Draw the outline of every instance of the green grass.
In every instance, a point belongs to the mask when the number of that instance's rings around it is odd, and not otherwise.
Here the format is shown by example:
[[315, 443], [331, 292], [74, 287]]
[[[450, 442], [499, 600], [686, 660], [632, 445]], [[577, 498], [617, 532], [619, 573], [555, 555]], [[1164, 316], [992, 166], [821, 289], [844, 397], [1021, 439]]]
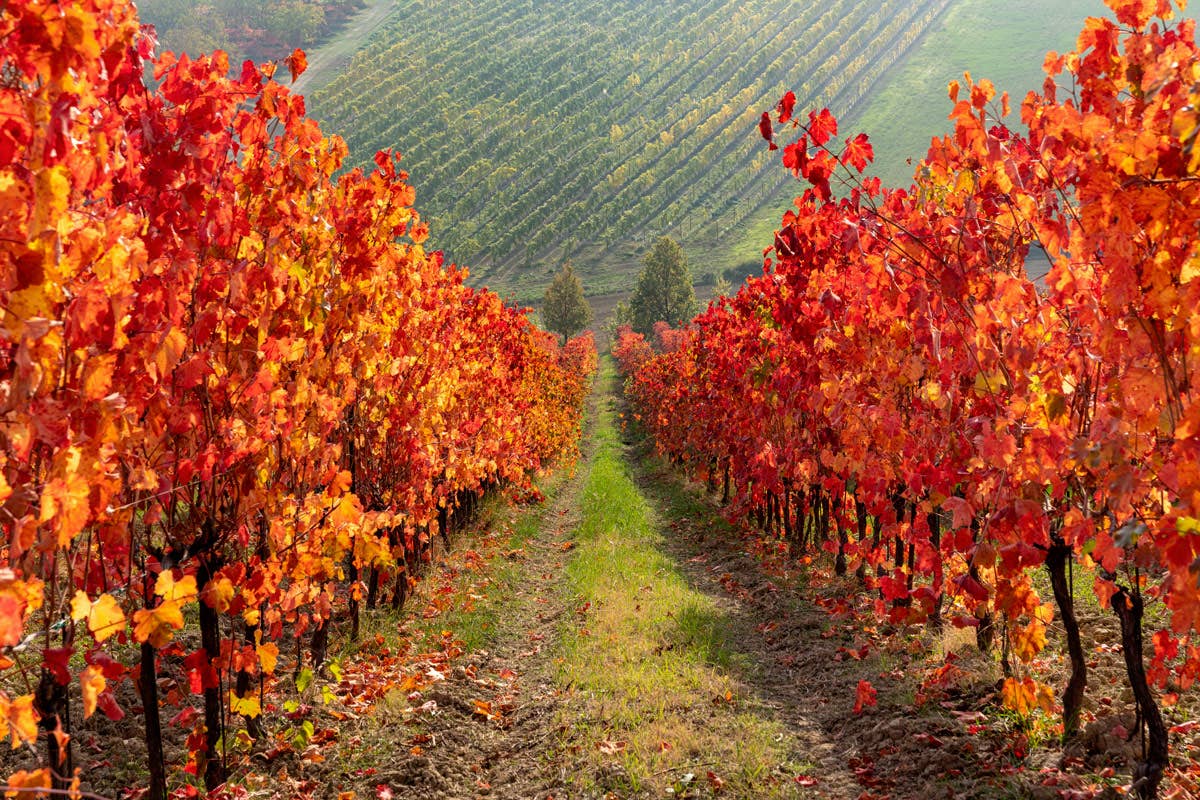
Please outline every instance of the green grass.
[[[559, 681], [575, 690], [566, 724], [590, 769], [576, 771], [587, 790], [594, 776], [619, 764], [620, 785], [600, 785], [602, 789], [660, 793], [689, 772], [712, 769], [729, 783], [730, 796], [767, 796], [782, 789], [767, 778], [787, 768], [790, 738], [782, 724], [762, 712], [740, 677], [755, 667], [734, 647], [732, 622], [716, 601], [692, 587], [663, 547], [663, 522], [636, 484], [615, 426], [614, 396], [605, 395], [595, 428], [595, 456], [583, 490], [581, 523], [576, 535], [577, 549], [567, 568], [569, 587], [584, 611], [582, 623], [564, 630]], [[604, 753], [600, 746], [604, 742], [619, 743], [618, 753]], [[611, 364], [599, 380], [612, 380]]]
[[[494, 644], [502, 622], [502, 618], [518, 589], [530, 580], [529, 571], [523, 558], [509, 559], [500, 554], [490, 559], [482, 577], [474, 571], [462, 570], [452, 584], [452, 597], [467, 598], [468, 602], [456, 602], [436, 617], [428, 620], [415, 619], [415, 628], [421, 640], [431, 644], [439, 640], [444, 629], [452, 631], [467, 653], [489, 648]], [[506, 537], [499, 549], [503, 552], [519, 551], [536, 536], [546, 520], [546, 512], [570, 470], [562, 468], [540, 487], [546, 499], [536, 507], [514, 507], [497, 498], [490, 499], [484, 509], [480, 522], [471, 526], [478, 530], [498, 530], [506, 532]], [[455, 543], [456, 549], [472, 546], [467, 540]]]
[[1042, 67], [1047, 50], [1062, 52], [1072, 49], [1086, 17], [1109, 15], [1101, 0], [962, 0], [953, 6], [899, 69], [893, 70], [875, 90], [860, 114], [853, 114], [848, 121], [855, 129], [868, 132], [877, 155], [873, 171], [888, 185], [909, 185], [914, 168], [904, 162], [911, 157], [915, 165], [925, 153], [932, 138], [950, 132], [948, 116], [953, 106], [947, 96], [947, 85], [969, 71], [974, 79], [987, 78], [1012, 97], [1013, 117], [1010, 124], [1019, 125], [1019, 104], [1029, 90], [1040, 90], [1045, 76]]
[[[509, 598], [513, 596], [519, 586], [529, 580], [528, 571], [521, 561], [502, 559], [494, 562], [494, 571], [486, 585], [476, 590], [483, 599], [475, 600], [471, 608], [455, 607], [440, 621], [440, 625], [450, 627], [464, 643], [464, 648], [469, 652], [490, 648], [493, 643]], [[503, 548], [511, 552], [519, 550], [534, 537], [545, 520], [544, 512], [547, 506], [543, 504], [535, 511], [519, 515]]]

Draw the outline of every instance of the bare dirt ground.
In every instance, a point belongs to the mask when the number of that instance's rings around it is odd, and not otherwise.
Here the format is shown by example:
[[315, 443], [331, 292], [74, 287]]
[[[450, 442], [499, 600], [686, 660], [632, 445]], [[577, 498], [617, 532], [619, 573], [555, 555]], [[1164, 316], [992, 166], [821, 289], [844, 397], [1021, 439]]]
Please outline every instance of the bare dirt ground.
[[380, 704], [379, 719], [369, 727], [378, 740], [356, 770], [342, 763], [339, 791], [326, 790], [324, 796], [341, 798], [340, 792], [351, 790], [358, 797], [443, 799], [488, 798], [527, 800], [562, 797], [566, 775], [557, 757], [563, 732], [559, 720], [566, 693], [556, 684], [554, 657], [569, 609], [562, 590], [564, 562], [570, 557], [572, 531], [578, 526], [581, 488], [587, 474], [591, 452], [586, 431], [579, 461], [552, 479], [546, 506], [518, 512], [534, 516], [535, 531], [516, 548], [479, 548], [476, 541], [465, 545], [480, 550], [484, 583], [492, 582], [500, 568], [509, 570], [505, 593], [494, 602], [494, 617], [483, 647], [452, 655], [439, 680], [420, 692], [397, 694]]
[[507, 799], [559, 797], [565, 776], [556, 759], [561, 731], [556, 720], [565, 699], [555, 680], [553, 658], [567, 608], [559, 587], [572, 531], [577, 523], [579, 486], [585, 471], [583, 465], [568, 479], [544, 513], [544, 529], [515, 555], [529, 580], [503, 604], [493, 645], [464, 655], [455, 664], [449, 677], [421, 696], [420, 703], [435, 703], [435, 710], [425, 715], [419, 738], [424, 741], [419, 755], [398, 753], [395, 764], [375, 776], [393, 790], [395, 798], [496, 798]]

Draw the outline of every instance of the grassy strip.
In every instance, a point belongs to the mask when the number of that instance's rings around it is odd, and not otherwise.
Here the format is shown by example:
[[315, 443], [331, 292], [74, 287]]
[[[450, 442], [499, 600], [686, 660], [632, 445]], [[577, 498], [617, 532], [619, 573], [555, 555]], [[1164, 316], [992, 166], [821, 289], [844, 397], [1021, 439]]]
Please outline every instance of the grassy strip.
[[[370, 645], [377, 634], [383, 636], [387, 646], [413, 652], [436, 652], [448, 630], [464, 653], [493, 647], [499, 634], [502, 617], [518, 590], [532, 580], [523, 549], [538, 535], [557, 496], [574, 473], [575, 465], [562, 465], [536, 483], [544, 498], [534, 505], [515, 505], [501, 495], [486, 497], [478, 517], [453, 537], [453, 553], [440, 555], [439, 562], [419, 582], [404, 611], [398, 615], [385, 608], [363, 615], [363, 640]], [[427, 607], [439, 594], [451, 601], [439, 604], [437, 615], [427, 614]], [[359, 648], [348, 644], [341, 655], [352, 658]]]
[[463, 570], [452, 582], [453, 596], [465, 598], [465, 602], [455, 603], [436, 618], [417, 620], [417, 626], [428, 643], [436, 641], [442, 630], [452, 630], [466, 652], [492, 648], [501, 629], [502, 615], [511, 610], [510, 606], [519, 589], [530, 584], [532, 577], [524, 552], [525, 546], [538, 535], [557, 494], [569, 477], [572, 468], [562, 467], [539, 486], [546, 499], [534, 506], [513, 506], [499, 498], [491, 505], [481, 527], [494, 532], [501, 542], [494, 542], [491, 552], [479, 552], [485, 561], [480, 574], [475, 570]]
[[[781, 778], [799, 770], [787, 762], [791, 737], [736, 678], [751, 667], [733, 646], [730, 620], [714, 600], [691, 587], [675, 562], [662, 551], [662, 523], [635, 484], [615, 427], [614, 396], [604, 396], [595, 426], [595, 457], [584, 487], [576, 554], [568, 566], [569, 587], [577, 594], [582, 626], [563, 634], [561, 682], [576, 689], [576, 701], [569, 704], [571, 719], [563, 721], [574, 734], [566, 746], [578, 752], [584, 769], [576, 771], [587, 787], [623, 792], [681, 791], [689, 773], [696, 784], [704, 783], [710, 770], [734, 796], [777, 796], [788, 790]], [[600, 380], [612, 380], [610, 366]]]

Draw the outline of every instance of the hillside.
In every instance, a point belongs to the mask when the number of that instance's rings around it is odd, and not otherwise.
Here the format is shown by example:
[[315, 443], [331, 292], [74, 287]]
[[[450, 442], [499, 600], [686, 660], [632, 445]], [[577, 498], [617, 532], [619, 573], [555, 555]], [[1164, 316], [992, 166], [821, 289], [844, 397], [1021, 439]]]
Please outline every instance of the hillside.
[[[1040, 55], [1049, 49], [1067, 49], [1082, 18], [1104, 11], [1100, 0], [1000, 3], [989, 0], [884, 0], [826, 5], [768, 0], [697, 0], [667, 5], [630, 0], [611, 6], [591, 0], [564, 0], [546, 7], [530, 0], [374, 0], [310, 57], [311, 69], [298, 87], [325, 128], [348, 139], [353, 163], [366, 164], [377, 149], [390, 147], [402, 152], [435, 235], [452, 259], [471, 265], [474, 283], [487, 283], [522, 302], [535, 302], [562, 258], [573, 258], [601, 317], [627, 289], [647, 238], [665, 231], [683, 240], [703, 295], [720, 274], [734, 281], [757, 271], [761, 250], [794, 192], [794, 185], [761, 144], [754, 129], [757, 116], [789, 88], [797, 91], [799, 108], [829, 106], [851, 129], [869, 131], [878, 156], [874, 171], [890, 184], [906, 183], [931, 137], [947, 129], [945, 84], [967, 69], [1019, 97], [1041, 84]], [[227, 28], [246, 28], [224, 4], [204, 8]], [[176, 0], [152, 0], [146, 10], [168, 22]], [[168, 28], [162, 39], [170, 47], [178, 37]]]
[[398, 3], [391, 17], [336, 76], [309, 86], [309, 107], [326, 129], [346, 136], [355, 162], [366, 162], [377, 148], [391, 146], [403, 153], [434, 234], [452, 258], [471, 264], [477, 277], [527, 300], [536, 297], [560, 258], [572, 256], [593, 293], [624, 289], [645, 237], [665, 231], [683, 239], [701, 276], [757, 257], [755, 249], [731, 257], [728, 246], [766, 208], [786, 203], [790, 186], [755, 133], [757, 116], [790, 87], [803, 107], [851, 108], [914, 46], [951, 0], [797, 3], [786, 0], [694, 0], [672, 4], [575, 0], [546, 4], [526, 0], [412, 1]]
[[1102, 0], [1059, 0], [1051, 4], [1038, 0], [958, 0], [942, 16], [902, 66], [889, 72], [877, 85], [859, 113], [852, 114], [848, 124], [869, 132], [877, 155], [875, 171], [886, 183], [901, 184], [910, 181], [914, 168], [905, 162], [909, 157], [915, 161], [927, 150], [931, 136], [944, 134], [950, 127], [946, 86], [951, 79], [960, 79], [964, 70], [993, 81], [1000, 90], [1010, 92], [1014, 117], [1019, 117], [1020, 100], [1031, 90], [1040, 90], [1045, 76], [1041, 64], [1046, 51], [1066, 52], [1072, 49], [1085, 17], [1107, 15]]

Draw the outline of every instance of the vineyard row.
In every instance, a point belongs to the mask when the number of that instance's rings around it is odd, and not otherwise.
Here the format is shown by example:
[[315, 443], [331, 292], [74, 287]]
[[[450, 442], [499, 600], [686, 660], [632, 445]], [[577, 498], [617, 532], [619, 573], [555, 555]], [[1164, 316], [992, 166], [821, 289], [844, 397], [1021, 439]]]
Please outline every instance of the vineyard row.
[[[463, 273], [426, 249], [427, 227], [413, 207], [415, 193], [390, 152], [379, 152], [371, 170], [343, 170], [345, 143], [323, 134], [285, 84], [305, 70], [304, 54], [231, 77], [224, 55], [154, 61], [155, 89], [142, 82], [152, 50], [130, 3], [22, 1], [0, 14], [0, 333], [0, 505], [4, 537], [0, 553], [0, 735], [28, 748], [25, 768], [7, 777], [10, 786], [78, 788], [72, 725], [100, 710], [115, 720], [138, 705], [147, 748], [148, 796], [158, 800], [192, 776], [212, 791], [225, 782], [234, 751], [271, 735], [262, 718], [327, 665], [334, 620], [351, 640], [357, 638], [362, 604], [402, 606], [437, 540], [462, 524], [488, 490], [536, 497], [531, 476], [577, 449], [582, 404], [597, 359], [590, 335], [561, 344], [495, 295], [465, 286]], [[163, 743], [173, 725], [184, 730], [186, 759], [173, 762]]]
[[[1200, 291], [1196, 136], [1200, 126], [1194, 76], [1200, 65], [1193, 20], [1174, 21], [1171, 3], [1112, 1], [1116, 19], [1088, 20], [1077, 53], [1048, 56], [1045, 90], [1024, 100], [1021, 130], [1005, 126], [1009, 103], [987, 80], [950, 85], [955, 131], [932, 145], [912, 187], [888, 190], [864, 173], [873, 155], [866, 135], [845, 136], [827, 109], [794, 118], [797, 97], [789, 91], [760, 125], [788, 171], [807, 186], [777, 231], [764, 273], [678, 331], [660, 325], [654, 345], [625, 328], [614, 344], [632, 407], [663, 453], [724, 492], [733, 512], [754, 520], [775, 544], [798, 559], [828, 551], [833, 573], [854, 591], [849, 606], [898, 626], [970, 626], [982, 653], [999, 648], [1004, 678], [1000, 696], [1013, 713], [1058, 715], [1066, 742], [1081, 731], [1092, 644], [1079, 621], [1070, 575], [1089, 575], [1096, 599], [1115, 619], [1142, 749], [1130, 785], [1139, 797], [1154, 797], [1165, 780], [1196, 788], [1195, 749], [1169, 759], [1171, 726], [1164, 711], [1200, 680]], [[1056, 692], [1036, 668], [1054, 618], [1060, 623], [1070, 674]], [[1023, 265], [1033, 244], [1045, 248], [1053, 264], [1043, 283], [1029, 278]], [[1037, 573], [1046, 574], [1052, 598], [1039, 595]]]

